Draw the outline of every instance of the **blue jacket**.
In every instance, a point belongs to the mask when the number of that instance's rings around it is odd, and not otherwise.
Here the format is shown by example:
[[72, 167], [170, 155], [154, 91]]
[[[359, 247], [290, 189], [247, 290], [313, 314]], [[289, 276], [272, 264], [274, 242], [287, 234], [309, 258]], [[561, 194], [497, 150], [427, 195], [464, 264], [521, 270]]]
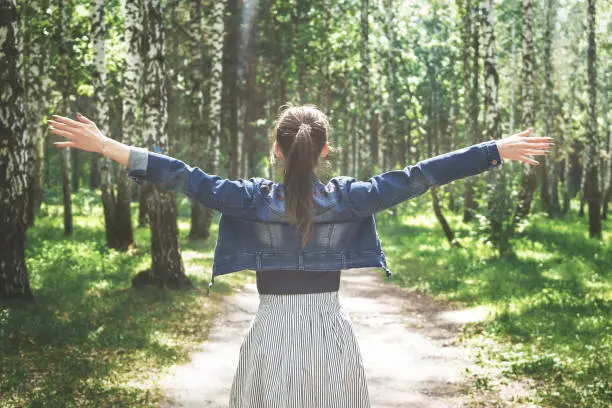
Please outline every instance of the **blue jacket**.
[[130, 151], [129, 176], [139, 183], [150, 181], [167, 190], [181, 191], [206, 206], [221, 212], [213, 265], [211, 284], [216, 276], [246, 269], [257, 270], [287, 269], [298, 270], [333, 270], [364, 267], [382, 267], [390, 275], [375, 225], [375, 213], [423, 193], [433, 186], [439, 186], [461, 178], [471, 176], [502, 165], [496, 141], [488, 141], [431, 158], [398, 170], [389, 171], [375, 176], [366, 181], [359, 181], [351, 177], [334, 177], [325, 186], [313, 173], [314, 223], [309, 242], [302, 251], [296, 229], [289, 225], [284, 209], [283, 185], [264, 178], [256, 178], [231, 180], [208, 174], [171, 157], [136, 148]]

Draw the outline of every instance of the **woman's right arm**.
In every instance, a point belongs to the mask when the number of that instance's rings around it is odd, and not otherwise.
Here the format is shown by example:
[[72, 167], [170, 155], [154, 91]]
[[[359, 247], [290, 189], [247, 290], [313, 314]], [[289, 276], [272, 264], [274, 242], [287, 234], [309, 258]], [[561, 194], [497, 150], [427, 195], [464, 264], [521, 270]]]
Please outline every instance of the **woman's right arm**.
[[55, 145], [63, 148], [70, 147], [101, 154], [110, 158], [120, 164], [127, 167], [129, 164], [130, 153], [131, 147], [103, 135], [93, 122], [77, 112], [77, 117], [79, 121], [57, 115], [52, 115], [53, 120], [48, 120], [50, 132], [68, 139], [70, 141], [56, 142]]
[[526, 156], [533, 155], [545, 155], [552, 139], [548, 137], [527, 137], [531, 134], [531, 130], [499, 140], [484, 142], [427, 159], [399, 170], [388, 171], [373, 177], [366, 181], [348, 181], [346, 187], [346, 191], [352, 208], [356, 215], [366, 215], [383, 210], [396, 204], [424, 193], [431, 187], [443, 185], [455, 180], [475, 175], [502, 165], [504, 159], [522, 161], [529, 164], [539, 164], [535, 160]]
[[103, 135], [92, 121], [77, 113], [78, 122], [62, 116], [53, 115], [53, 120], [49, 120], [50, 132], [65, 137], [70, 141], [54, 143], [59, 147], [70, 147], [103, 154], [122, 165], [128, 167], [129, 174], [136, 182], [149, 181], [164, 189], [179, 191], [200, 202], [205, 206], [227, 213], [242, 214], [252, 209], [253, 205], [255, 180], [228, 180], [215, 175], [209, 175], [200, 169], [189, 166], [181, 161], [166, 155], [149, 152], [145, 149], [128, 146]]

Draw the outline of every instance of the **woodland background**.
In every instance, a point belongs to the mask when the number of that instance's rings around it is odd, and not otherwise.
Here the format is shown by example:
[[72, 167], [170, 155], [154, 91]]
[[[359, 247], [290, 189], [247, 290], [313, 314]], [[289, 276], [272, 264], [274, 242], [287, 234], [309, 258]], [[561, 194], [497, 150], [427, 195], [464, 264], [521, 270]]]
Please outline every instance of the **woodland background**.
[[[209, 299], [205, 295], [218, 216], [200, 205], [150, 185], [137, 186], [122, 169], [95, 154], [55, 149], [45, 123], [51, 113], [74, 117], [78, 111], [90, 118], [110, 137], [170, 155], [223, 177], [279, 176], [270, 159], [270, 134], [282, 105], [314, 103], [331, 117], [330, 143], [338, 149], [321, 168], [322, 175], [352, 175], [361, 179], [466, 146], [534, 127], [536, 135], [553, 136], [556, 145], [539, 167], [506, 162], [502, 169], [451, 183], [377, 216], [395, 283], [452, 301], [488, 306], [493, 313], [486, 322], [469, 328], [466, 342], [494, 338], [500, 345], [491, 359], [505, 366], [505, 375], [541, 381], [540, 404], [558, 407], [604, 407], [610, 400], [611, 291], [612, 247], [608, 215], [612, 189], [612, 148], [610, 106], [612, 86], [612, 3], [601, 0], [404, 1], [394, 0], [224, 0], [220, 1], [132, 0], [0, 0], [0, 330], [1, 359], [0, 406], [85, 406], [95, 400], [146, 406], [155, 403], [157, 394], [146, 374], [186, 358], [188, 345], [204, 337], [220, 297], [247, 277], [230, 276]], [[489, 379], [474, 379], [474, 387], [491, 387]]]

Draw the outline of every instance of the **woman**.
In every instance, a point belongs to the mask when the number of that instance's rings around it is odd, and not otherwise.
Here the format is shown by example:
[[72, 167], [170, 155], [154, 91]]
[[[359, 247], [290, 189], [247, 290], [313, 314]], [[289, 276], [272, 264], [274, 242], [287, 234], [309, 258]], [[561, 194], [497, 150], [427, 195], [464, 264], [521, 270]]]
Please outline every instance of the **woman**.
[[504, 159], [516, 160], [535, 165], [539, 163], [528, 156], [545, 155], [552, 144], [549, 137], [529, 137], [531, 130], [496, 141], [489, 141], [425, 160], [400, 170], [389, 171], [362, 182], [349, 177], [334, 177], [324, 186], [314, 173], [318, 158], [327, 155], [329, 127], [326, 116], [314, 106], [288, 107], [282, 112], [275, 126], [274, 155], [285, 159], [284, 182], [280, 184], [261, 178], [230, 180], [211, 175], [167, 156], [124, 145], [101, 134], [93, 122], [79, 114], [77, 121], [54, 115], [49, 131], [70, 140], [55, 145], [101, 153], [129, 168], [129, 174], [138, 182], [149, 181], [167, 189], [179, 190], [221, 213], [211, 284], [216, 276], [246, 269], [256, 270], [260, 306], [240, 350], [240, 357], [230, 396], [230, 407], [335, 407], [358, 408], [370, 406], [365, 374], [360, 353], [349, 317], [337, 301], [341, 269], [365, 267], [382, 267], [389, 273], [375, 226], [374, 213], [426, 192], [430, 188], [501, 166]]

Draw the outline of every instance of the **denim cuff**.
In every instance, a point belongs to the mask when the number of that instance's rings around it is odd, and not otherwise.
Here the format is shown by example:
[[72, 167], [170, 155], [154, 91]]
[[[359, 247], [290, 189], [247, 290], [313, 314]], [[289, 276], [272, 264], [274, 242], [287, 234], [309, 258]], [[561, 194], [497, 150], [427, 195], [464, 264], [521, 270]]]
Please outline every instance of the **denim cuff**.
[[146, 172], [148, 164], [148, 151], [145, 149], [135, 147], [131, 147], [129, 154], [129, 162], [128, 169], [130, 174], [144, 176]]
[[503, 164], [503, 160], [500, 155], [496, 140], [482, 143], [483, 151], [485, 155], [486, 160], [490, 168], [497, 167], [501, 166]]

